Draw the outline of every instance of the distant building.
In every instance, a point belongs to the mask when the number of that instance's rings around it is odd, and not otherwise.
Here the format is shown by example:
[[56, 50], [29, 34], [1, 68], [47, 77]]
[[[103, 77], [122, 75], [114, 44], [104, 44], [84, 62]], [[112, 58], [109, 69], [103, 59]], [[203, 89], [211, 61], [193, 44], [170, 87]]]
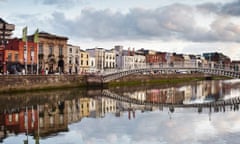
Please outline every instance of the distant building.
[[6, 73], [7, 71], [7, 64], [6, 60], [8, 53], [4, 51], [5, 47], [8, 43], [11, 38], [12, 34], [13, 33], [11, 32], [15, 30], [15, 26], [14, 24], [10, 24], [8, 23], [0, 17], [0, 73]]
[[154, 52], [150, 53], [149, 53], [145, 55], [146, 57], [146, 63], [152, 65], [157, 65], [162, 64], [167, 62], [167, 56], [166, 58], [167, 54], [168, 53], [162, 52], [157, 52], [153, 53]]
[[114, 48], [116, 55], [116, 68], [121, 69], [127, 69], [142, 68], [146, 66], [146, 59], [144, 55], [142, 55], [136, 54], [134, 49], [134, 47], [131, 51], [129, 47], [128, 50], [124, 50], [123, 47], [124, 46], [115, 46]]
[[223, 68], [226, 66], [229, 66], [231, 62], [231, 59], [227, 56], [224, 55], [224, 54], [216, 52], [212, 52], [214, 53], [203, 53], [203, 57], [210, 62], [214, 62], [214, 67]]
[[10, 39], [12, 35], [12, 31], [16, 30], [15, 29], [15, 25], [14, 24], [10, 24], [5, 21], [0, 17], [0, 45], [5, 45], [7, 44], [9, 39]]
[[231, 64], [231, 69], [235, 71], [239, 71], [240, 65], [240, 61], [232, 61]]
[[184, 59], [183, 54], [179, 54], [173, 53], [171, 57], [171, 62], [178, 65], [183, 65], [184, 63]]

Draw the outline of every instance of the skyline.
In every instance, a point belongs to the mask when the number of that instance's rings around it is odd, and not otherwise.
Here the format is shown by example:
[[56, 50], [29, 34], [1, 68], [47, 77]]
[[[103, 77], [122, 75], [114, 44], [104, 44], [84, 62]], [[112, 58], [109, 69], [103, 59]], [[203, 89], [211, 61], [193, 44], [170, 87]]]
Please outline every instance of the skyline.
[[124, 0], [120, 1], [114, 0], [106, 0], [103, 2], [96, 0], [86, 1], [88, 0], [70, 0], [66, 1], [62, 0], [55, 1], [41, 0], [28, 0], [24, 1], [4, 0], [0, 0], [0, 9], [1, 17], [9, 23], [17, 25], [12, 37], [21, 37], [23, 27], [28, 26], [28, 34], [33, 34], [36, 29], [47, 32], [68, 37], [69, 39], [69, 44], [78, 45], [83, 49], [98, 47], [103, 47], [107, 49], [113, 48], [116, 45], [123, 45], [126, 50], [129, 47], [137, 49], [143, 48], [166, 52], [171, 52], [191, 54], [201, 54], [207, 52], [221, 52], [228, 56], [233, 60], [240, 60], [240, 51], [237, 50], [240, 48], [240, 25], [237, 24], [240, 22], [240, 0], [233, 0], [229, 1], [219, 0], [204, 0], [200, 2], [196, 2], [189, 0], [184, 0], [180, 3], [176, 0], [169, 1], [167, 0], [156, 1], [152, 0], [134, 0], [130, 1]]

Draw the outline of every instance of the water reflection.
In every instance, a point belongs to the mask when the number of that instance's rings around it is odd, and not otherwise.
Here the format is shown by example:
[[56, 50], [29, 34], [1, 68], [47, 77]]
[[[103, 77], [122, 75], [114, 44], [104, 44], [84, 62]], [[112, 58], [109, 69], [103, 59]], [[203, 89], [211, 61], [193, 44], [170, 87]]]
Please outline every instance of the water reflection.
[[61, 132], [70, 132], [69, 127], [70, 124], [80, 123], [85, 118], [105, 118], [110, 113], [119, 118], [127, 116], [127, 120], [133, 120], [145, 112], [154, 111], [159, 111], [167, 112], [167, 116], [169, 120], [174, 119], [174, 114], [179, 113], [184, 109], [184, 112], [207, 113], [208, 115], [208, 119], [211, 120], [212, 114], [218, 112], [239, 111], [239, 101], [240, 83], [231, 81], [203, 81], [184, 85], [180, 85], [172, 87], [157, 87], [151, 88], [141, 87], [124, 90], [120, 89], [108, 90], [100, 90], [88, 91], [75, 89], [66, 91], [56, 91], [10, 95], [0, 95], [0, 137], [2, 142], [8, 137], [15, 137], [24, 133], [27, 137], [22, 137], [22, 143], [28, 143], [29, 139], [39, 144], [39, 139], [48, 139], [51, 137], [56, 137]]

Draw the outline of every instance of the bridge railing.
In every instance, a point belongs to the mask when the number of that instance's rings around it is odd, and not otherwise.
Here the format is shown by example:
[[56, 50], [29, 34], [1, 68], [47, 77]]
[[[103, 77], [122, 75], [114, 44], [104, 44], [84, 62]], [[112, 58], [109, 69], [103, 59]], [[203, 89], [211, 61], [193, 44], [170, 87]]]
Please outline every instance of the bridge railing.
[[131, 70], [144, 69], [150, 69], [148, 70], [155, 69], [189, 69], [195, 69], [193, 68], [200, 69], [216, 70], [220, 70], [236, 72], [230, 65], [217, 64], [217, 63], [210, 62], [202, 64], [194, 62], [174, 62], [172, 63], [164, 63], [146, 64], [145, 66], [139, 67], [134, 67], [122, 69], [114, 69], [106, 70], [102, 71], [101, 75], [107, 75], [109, 74], [122, 72]]

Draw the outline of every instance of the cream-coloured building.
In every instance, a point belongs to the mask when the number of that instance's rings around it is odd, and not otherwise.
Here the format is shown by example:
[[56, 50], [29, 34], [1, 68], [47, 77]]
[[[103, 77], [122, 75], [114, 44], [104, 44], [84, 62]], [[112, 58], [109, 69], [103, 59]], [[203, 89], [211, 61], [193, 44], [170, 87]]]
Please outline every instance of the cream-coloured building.
[[114, 69], [116, 66], [116, 55], [114, 50], [106, 50], [104, 54], [104, 67], [105, 71], [107, 69]]

